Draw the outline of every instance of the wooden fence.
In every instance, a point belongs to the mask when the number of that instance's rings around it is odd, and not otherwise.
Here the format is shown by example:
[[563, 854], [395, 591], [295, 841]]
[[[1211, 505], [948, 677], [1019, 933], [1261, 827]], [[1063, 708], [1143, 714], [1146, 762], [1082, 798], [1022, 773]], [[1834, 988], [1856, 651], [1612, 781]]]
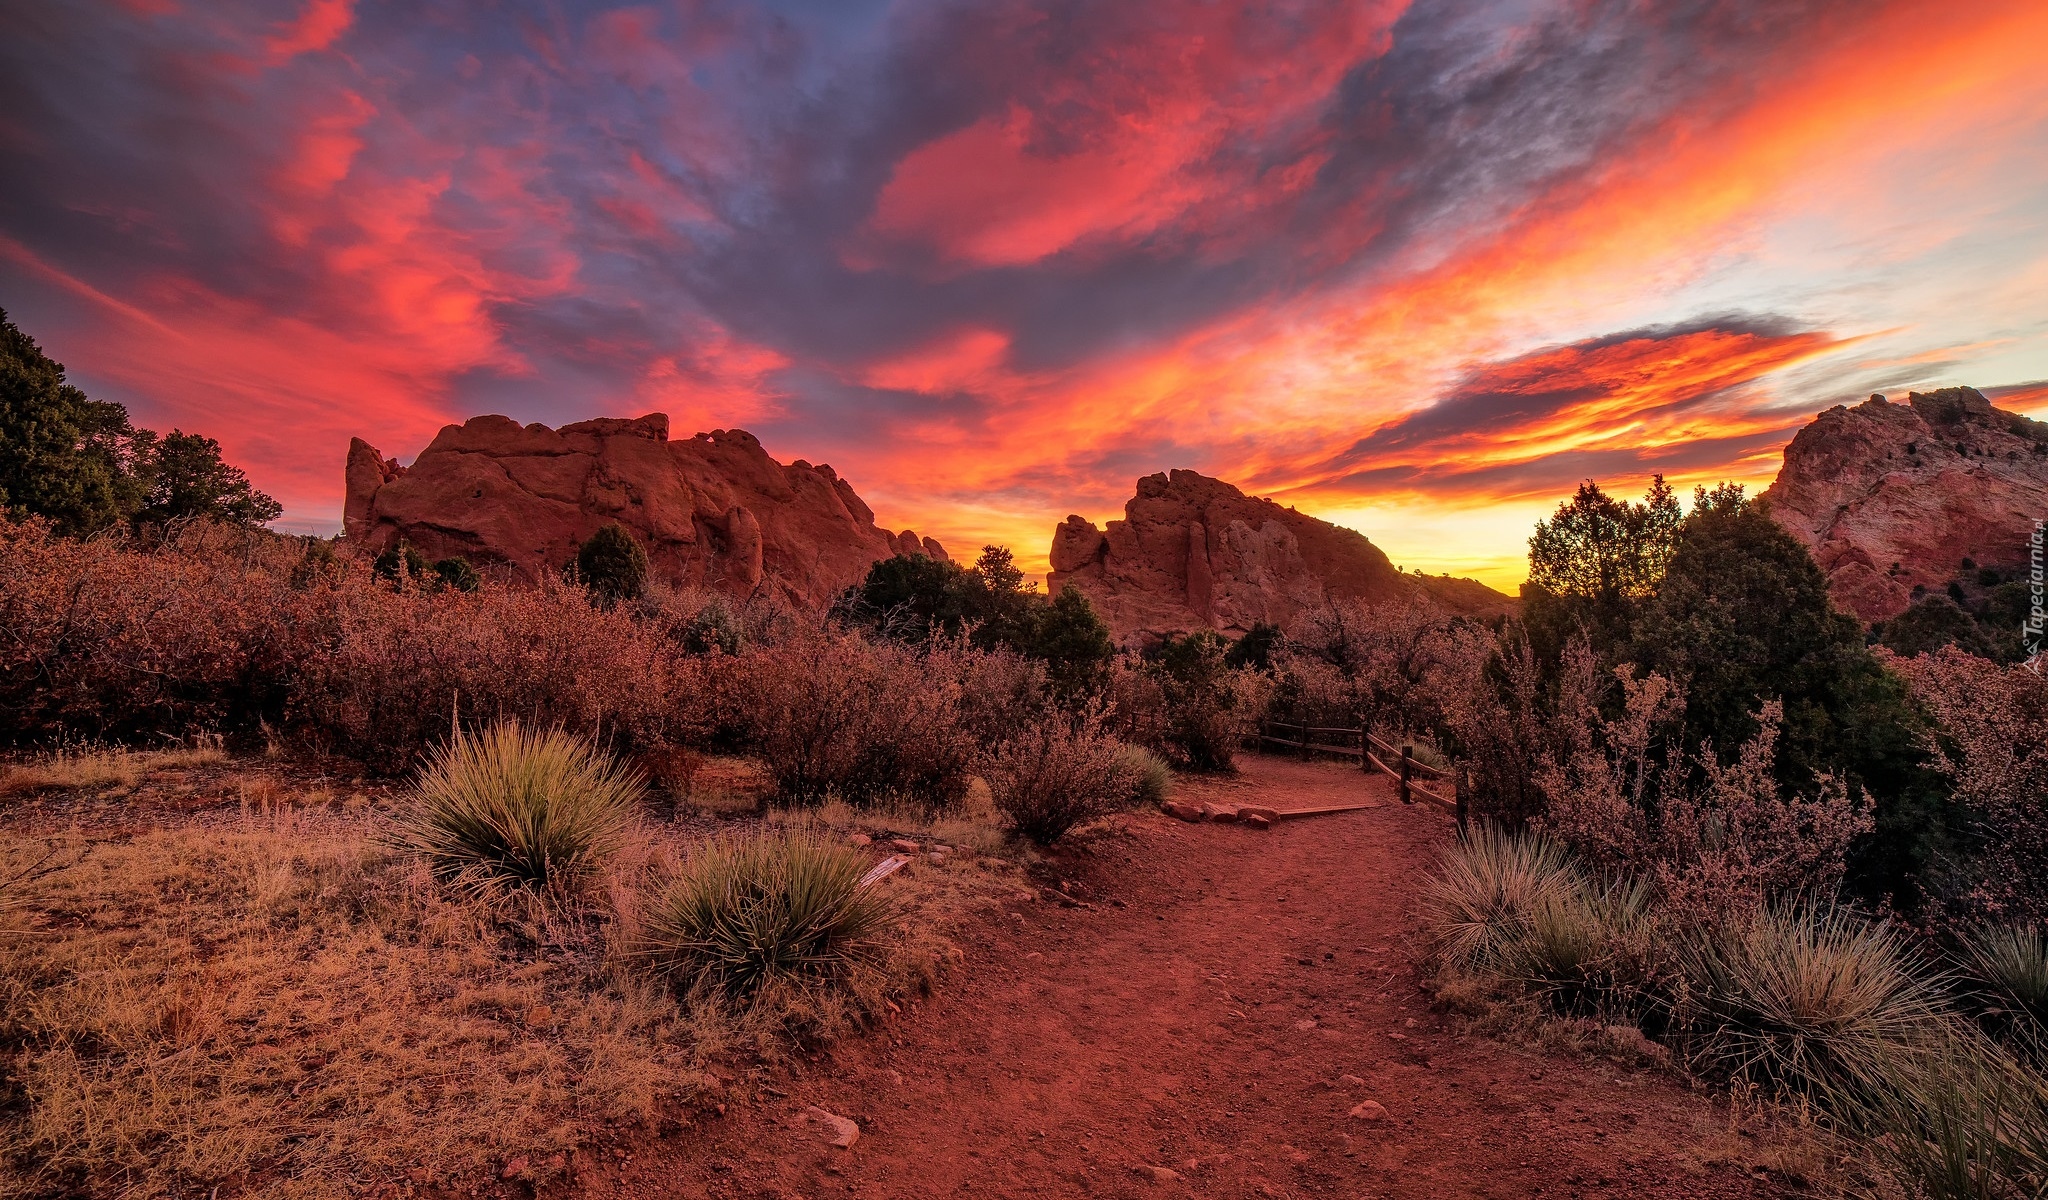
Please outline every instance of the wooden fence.
[[[1458, 767], [1439, 768], [1414, 757], [1412, 742], [1396, 746], [1362, 728], [1315, 727], [1268, 720], [1261, 725], [1260, 742], [1300, 749], [1303, 754], [1328, 753], [1359, 759], [1363, 770], [1382, 772], [1398, 780], [1398, 793], [1403, 804], [1413, 804], [1418, 797], [1453, 811], [1461, 829], [1466, 825], [1469, 773]], [[1423, 780], [1434, 782], [1435, 788], [1424, 786]], [[1329, 741], [1331, 734], [1343, 740]], [[1278, 735], [1291, 732], [1292, 737]]]

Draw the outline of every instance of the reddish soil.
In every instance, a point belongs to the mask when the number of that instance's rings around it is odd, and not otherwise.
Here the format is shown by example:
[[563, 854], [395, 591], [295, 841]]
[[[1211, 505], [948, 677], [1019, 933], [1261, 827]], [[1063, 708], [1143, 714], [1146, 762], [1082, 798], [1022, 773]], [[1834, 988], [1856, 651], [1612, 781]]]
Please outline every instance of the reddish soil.
[[[1302, 808], [1371, 794], [1388, 802], [1376, 809], [1282, 822], [1270, 831], [1149, 819], [1085, 843], [1055, 862], [1087, 907], [1018, 902], [981, 928], [963, 966], [935, 997], [890, 1026], [782, 1074], [695, 1125], [584, 1164], [576, 1194], [589, 1197], [1061, 1196], [1626, 1197], [1761, 1197], [1778, 1190], [1710, 1149], [1731, 1142], [1726, 1114], [1666, 1075], [1592, 1057], [1539, 1054], [1461, 1031], [1457, 1020], [1433, 1011], [1418, 982], [1409, 892], [1453, 829], [1441, 810], [1392, 802], [1391, 787], [1344, 768], [1257, 757], [1238, 779], [1184, 784], [1179, 796]], [[859, 1122], [858, 1142], [836, 1150], [792, 1119], [813, 1103]], [[1385, 1107], [1381, 1121], [1347, 1115], [1366, 1099]]]

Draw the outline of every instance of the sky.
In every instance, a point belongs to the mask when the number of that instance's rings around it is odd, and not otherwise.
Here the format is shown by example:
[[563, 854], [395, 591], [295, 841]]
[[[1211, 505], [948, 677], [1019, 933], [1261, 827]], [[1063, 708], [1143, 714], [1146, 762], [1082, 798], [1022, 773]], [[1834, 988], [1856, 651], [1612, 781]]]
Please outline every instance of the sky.
[[1817, 411], [1875, 394], [1969, 383], [2013, 409], [2048, 417], [2048, 11], [2040, 0], [1149, 0], [1145, 3], [898, 0], [390, 3], [373, 0], [77, 0], [10, 6], [0, 72], [0, 305], [93, 395], [126, 403], [140, 424], [208, 433], [286, 508], [284, 529], [335, 531], [350, 436], [409, 462], [444, 424], [487, 412], [549, 423], [665, 410], [677, 435], [741, 426], [780, 459], [832, 463], [889, 526], [937, 536], [957, 552], [1002, 542], [1039, 570], [1062, 517], [1115, 518], [1140, 475], [1189, 467], [1365, 532], [1403, 567], [1519, 583], [1530, 527], [1584, 478], [1633, 496], [1658, 472], [1680, 485], [1770, 482], [1786, 440]]

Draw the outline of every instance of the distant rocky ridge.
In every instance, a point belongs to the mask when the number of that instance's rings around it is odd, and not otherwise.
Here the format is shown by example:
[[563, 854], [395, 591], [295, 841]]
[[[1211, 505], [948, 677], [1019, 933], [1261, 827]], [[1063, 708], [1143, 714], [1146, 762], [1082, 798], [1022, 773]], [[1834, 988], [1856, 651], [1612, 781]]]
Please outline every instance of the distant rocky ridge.
[[739, 596], [768, 595], [806, 606], [822, 606], [842, 589], [863, 579], [873, 562], [901, 553], [947, 558], [938, 541], [876, 527], [871, 509], [830, 466], [775, 462], [749, 432], [725, 429], [671, 442], [665, 413], [633, 419], [604, 418], [551, 428], [488, 415], [444, 427], [411, 467], [402, 467], [360, 438], [352, 440], [347, 462], [344, 536], [380, 550], [403, 538], [432, 559], [461, 555], [477, 564], [502, 563], [529, 580], [571, 562], [579, 544], [606, 523], [617, 521], [646, 546], [653, 575], [672, 584], [706, 586]]
[[1780, 474], [1764, 494], [1776, 519], [1808, 546], [1828, 578], [1837, 604], [1867, 621], [1885, 620], [1908, 608], [1919, 591], [1943, 589], [1967, 557], [1979, 566], [2007, 570], [2027, 564], [2034, 522], [2048, 519], [2048, 424], [1998, 409], [1973, 388], [1953, 388], [1910, 394], [1905, 405], [1876, 396], [1854, 407], [1838, 406], [1819, 414], [1786, 448]]
[[1514, 601], [1473, 580], [1403, 574], [1363, 535], [1243, 492], [1229, 484], [1188, 470], [1140, 478], [1123, 518], [1102, 529], [1074, 515], [1053, 531], [1049, 588], [1055, 594], [1071, 586], [1086, 595], [1120, 642], [1129, 644], [1203, 628], [1237, 636], [1261, 621], [1283, 627], [1327, 597], [1389, 602], [1425, 594], [1454, 612], [1504, 612]]

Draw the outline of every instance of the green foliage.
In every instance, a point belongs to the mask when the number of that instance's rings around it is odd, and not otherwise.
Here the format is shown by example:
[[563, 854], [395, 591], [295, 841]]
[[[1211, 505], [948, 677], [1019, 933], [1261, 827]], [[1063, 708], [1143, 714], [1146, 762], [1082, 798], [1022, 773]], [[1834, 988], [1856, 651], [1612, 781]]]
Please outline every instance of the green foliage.
[[1875, 801], [1877, 832], [1852, 858], [1852, 881], [1866, 896], [1911, 898], [1918, 877], [1944, 839], [1940, 781], [1927, 766], [1924, 723], [1909, 703], [1903, 682], [1884, 669], [1867, 648], [1860, 623], [1831, 606], [1826, 579], [1805, 548], [1763, 510], [1732, 487], [1699, 495], [1653, 597], [1643, 607], [1625, 656], [1642, 670], [1685, 682], [1686, 705], [1680, 745], [1710, 744], [1725, 762], [1757, 732], [1758, 700], [1781, 698], [1783, 720], [1776, 775], [1788, 791], [1809, 792], [1824, 772], [1867, 790]]
[[1225, 665], [1232, 668], [1250, 668], [1262, 671], [1270, 670], [1272, 654], [1284, 644], [1285, 638], [1282, 630], [1276, 625], [1258, 621], [1225, 652]]
[[1625, 639], [1634, 609], [1654, 592], [1675, 552], [1683, 514], [1679, 501], [1660, 475], [1655, 477], [1643, 502], [1633, 503], [1609, 496], [1590, 480], [1547, 521], [1539, 522], [1529, 542], [1530, 573], [1524, 592], [1524, 616], [1533, 642], [1546, 658], [1553, 657], [1573, 632], [1583, 627], [1596, 649], [1604, 652]]
[[746, 642], [745, 629], [739, 617], [722, 598], [712, 597], [678, 629], [678, 635], [685, 647], [693, 654], [721, 653], [730, 656], [739, 654]]
[[507, 721], [476, 735], [457, 735], [429, 758], [400, 817], [398, 839], [402, 846], [424, 857], [439, 880], [470, 893], [488, 894], [507, 888], [544, 892], [561, 888], [588, 874], [623, 843], [643, 781], [589, 743], [560, 730], [536, 733]]
[[1082, 592], [1067, 588], [1050, 601], [1025, 579], [1007, 548], [988, 545], [972, 569], [920, 555], [896, 556], [878, 561], [845, 606], [857, 622], [897, 640], [916, 642], [964, 635], [979, 649], [1007, 648], [1046, 665], [1049, 684], [1058, 697], [1073, 704], [1099, 691], [1116, 650], [1107, 630]]
[[896, 913], [880, 891], [859, 887], [869, 861], [859, 852], [804, 831], [785, 831], [742, 838], [719, 838], [699, 848], [682, 867], [658, 887], [643, 909], [639, 955], [686, 989], [704, 988], [734, 999], [749, 999], [777, 980], [810, 987], [838, 980], [877, 958]]
[[0, 309], [0, 512], [48, 517], [62, 534], [87, 535], [121, 522], [138, 507], [140, 490], [130, 471], [134, 431], [125, 408], [117, 404], [92, 400], [65, 380], [65, 367], [45, 356], [35, 341], [16, 327]]
[[1196, 771], [1230, 771], [1233, 767], [1239, 732], [1234, 693], [1225, 656], [1230, 644], [1214, 631], [1204, 630], [1165, 638], [1147, 653], [1148, 663], [1162, 690], [1166, 748], [1184, 767]]
[[175, 430], [165, 437], [133, 426], [125, 408], [117, 403], [93, 400], [65, 380], [65, 367], [45, 356], [35, 341], [12, 324], [0, 309], [0, 512], [48, 517], [60, 533], [78, 537], [126, 522], [161, 525], [181, 519], [206, 518], [255, 527], [278, 517], [282, 510], [275, 500], [253, 488], [242, 471], [224, 463], [214, 439]]
[[166, 525], [180, 520], [209, 519], [245, 526], [259, 526], [279, 517], [283, 506], [267, 495], [254, 489], [243, 471], [222, 461], [220, 444], [212, 438], [175, 430], [160, 438], [148, 430], [137, 431], [132, 442], [134, 471], [144, 489], [143, 502], [132, 518], [136, 524]]
[[317, 583], [332, 582], [340, 576], [342, 569], [341, 562], [335, 552], [334, 541], [308, 538], [306, 543], [304, 555], [293, 568], [289, 577], [289, 584], [294, 589], [303, 590]]
[[907, 641], [921, 641], [936, 636], [957, 636], [968, 622], [979, 617], [973, 609], [975, 596], [964, 569], [955, 564], [920, 555], [894, 555], [876, 562], [855, 594], [852, 607], [861, 622], [888, 636]]
[[1976, 621], [1947, 594], [1926, 595], [1897, 617], [1883, 623], [1880, 642], [1898, 654], [1909, 656], [1932, 651], [1948, 645], [1954, 645], [1967, 652], [1986, 657], [1992, 657], [1991, 645]]
[[373, 576], [391, 583], [396, 588], [403, 589], [410, 580], [414, 586], [421, 586], [427, 579], [435, 578], [433, 565], [422, 553], [401, 539], [378, 554], [372, 565]]
[[1116, 650], [1106, 625], [1099, 619], [1086, 595], [1070, 586], [1049, 601], [1029, 604], [1013, 649], [1046, 665], [1048, 683], [1055, 696], [1072, 703], [1099, 692]]
[[466, 558], [457, 556], [439, 560], [433, 563], [432, 570], [442, 586], [463, 592], [474, 592], [480, 586], [481, 578]]
[[639, 599], [644, 594], [648, 570], [648, 561], [645, 551], [631, 534], [615, 521], [603, 526], [579, 547], [576, 563], [578, 576], [598, 606], [609, 609], [624, 601]]

